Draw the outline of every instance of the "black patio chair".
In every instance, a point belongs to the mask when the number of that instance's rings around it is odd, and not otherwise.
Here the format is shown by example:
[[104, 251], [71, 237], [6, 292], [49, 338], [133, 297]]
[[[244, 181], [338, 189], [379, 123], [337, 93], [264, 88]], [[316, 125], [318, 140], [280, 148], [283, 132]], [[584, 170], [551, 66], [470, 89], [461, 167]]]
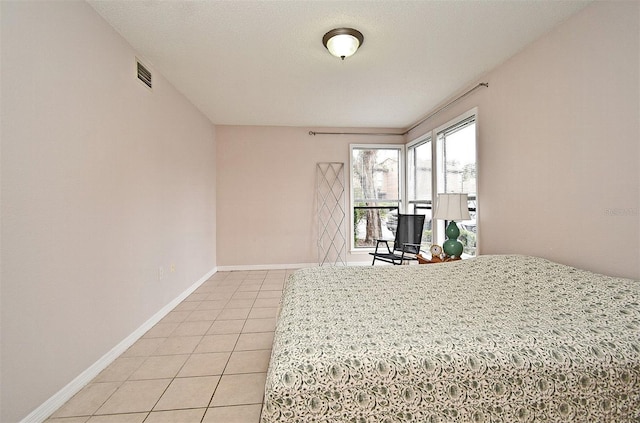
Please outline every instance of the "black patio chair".
[[[396, 265], [401, 265], [404, 261], [413, 260], [417, 260], [416, 255], [420, 252], [420, 248], [425, 216], [422, 215], [398, 214], [398, 221], [392, 250], [389, 246], [390, 241], [381, 239], [376, 240], [376, 247], [375, 252], [370, 253], [373, 257], [372, 266], [378, 260]], [[380, 248], [381, 244], [385, 244], [386, 252], [384, 247]]]

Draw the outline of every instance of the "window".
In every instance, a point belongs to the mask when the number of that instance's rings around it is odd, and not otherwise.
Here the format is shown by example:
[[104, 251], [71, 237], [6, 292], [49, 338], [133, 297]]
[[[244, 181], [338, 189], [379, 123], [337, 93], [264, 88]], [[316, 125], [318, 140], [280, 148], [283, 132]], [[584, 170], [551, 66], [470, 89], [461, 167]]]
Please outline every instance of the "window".
[[426, 216], [422, 239], [423, 249], [427, 249], [433, 243], [432, 238], [433, 188], [432, 144], [430, 135], [429, 135], [409, 144], [407, 150], [407, 193], [408, 213], [417, 214], [422, 214]]
[[[477, 110], [473, 109], [442, 126], [407, 144], [406, 148], [402, 145], [351, 145], [351, 172], [352, 250], [363, 249], [375, 247], [375, 239], [394, 239], [398, 212], [426, 215], [422, 240], [423, 248], [426, 252], [431, 244], [443, 244], [446, 239], [444, 231], [446, 222], [439, 220], [435, 223], [432, 218], [437, 193], [468, 193], [470, 220], [457, 223], [460, 229], [459, 241], [463, 243], [465, 256], [475, 256], [477, 247], [477, 198], [476, 128]], [[406, 156], [406, 174], [404, 166]]]
[[[477, 240], [477, 223], [476, 218], [477, 206], [477, 185], [476, 146], [476, 119], [475, 110], [465, 116], [436, 130], [436, 164], [437, 172], [436, 177], [437, 193], [468, 193], [470, 218], [468, 221], [457, 222], [460, 229], [460, 235], [458, 239], [464, 246], [464, 254], [474, 256], [476, 252]], [[437, 243], [441, 244], [445, 241], [444, 232], [445, 222], [439, 221], [438, 226], [438, 234]]]
[[394, 239], [397, 222], [397, 215], [402, 205], [402, 186], [404, 145], [351, 145], [351, 197], [353, 230], [352, 243], [352, 249], [375, 247], [375, 239]]

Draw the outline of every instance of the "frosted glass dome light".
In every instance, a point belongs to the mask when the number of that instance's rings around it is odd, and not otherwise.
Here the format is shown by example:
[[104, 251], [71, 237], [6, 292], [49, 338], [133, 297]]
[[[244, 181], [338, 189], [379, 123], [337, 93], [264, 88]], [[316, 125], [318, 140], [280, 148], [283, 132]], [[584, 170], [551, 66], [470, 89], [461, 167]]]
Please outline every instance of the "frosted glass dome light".
[[359, 31], [351, 28], [337, 28], [326, 33], [323, 38], [323, 43], [331, 54], [344, 60], [344, 58], [353, 55], [362, 44], [364, 37]]

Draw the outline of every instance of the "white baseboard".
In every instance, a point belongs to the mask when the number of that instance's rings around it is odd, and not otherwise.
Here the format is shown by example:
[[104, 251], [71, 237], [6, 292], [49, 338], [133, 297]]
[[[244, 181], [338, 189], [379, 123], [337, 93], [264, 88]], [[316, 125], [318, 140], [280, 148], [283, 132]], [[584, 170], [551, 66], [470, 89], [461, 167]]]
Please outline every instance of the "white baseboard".
[[[273, 264], [251, 265], [238, 265], [222, 266], [218, 266], [217, 270], [221, 272], [224, 271], [241, 271], [264, 270], [294, 269], [313, 267], [318, 267], [318, 263], [298, 263], [296, 264]], [[359, 261], [357, 262], [348, 262], [347, 265], [352, 266], [364, 266], [371, 265], [371, 261]]]
[[252, 265], [240, 265], [222, 266], [218, 266], [218, 271], [240, 271], [263, 270], [295, 269], [309, 267], [315, 267], [319, 265], [316, 263], [299, 263], [295, 264], [274, 264]]
[[23, 419], [19, 423], [41, 423], [77, 393], [102, 371], [172, 310], [188, 296], [196, 290], [201, 285], [219, 270], [214, 268], [206, 274], [156, 313], [132, 333], [119, 343], [113, 348], [59, 391], [52, 396]]

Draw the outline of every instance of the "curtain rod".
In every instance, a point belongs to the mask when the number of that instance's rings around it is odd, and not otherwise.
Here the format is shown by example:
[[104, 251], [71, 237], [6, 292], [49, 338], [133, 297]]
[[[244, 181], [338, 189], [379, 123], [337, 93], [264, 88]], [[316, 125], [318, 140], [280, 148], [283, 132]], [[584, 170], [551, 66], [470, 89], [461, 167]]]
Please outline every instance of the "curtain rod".
[[400, 136], [407, 135], [404, 133], [389, 133], [383, 132], [379, 133], [361, 132], [323, 132], [309, 131], [309, 135], [313, 136], [318, 135], [358, 135], [381, 136]]
[[426, 121], [448, 108], [452, 105], [481, 87], [489, 87], [489, 83], [480, 83], [444, 105], [420, 120], [401, 133], [390, 133], [383, 132], [379, 133], [365, 132], [329, 132], [309, 131], [309, 136], [322, 135], [358, 135], [381, 136], [396, 136], [400, 135], [402, 136], [406, 135], [411, 131]]

